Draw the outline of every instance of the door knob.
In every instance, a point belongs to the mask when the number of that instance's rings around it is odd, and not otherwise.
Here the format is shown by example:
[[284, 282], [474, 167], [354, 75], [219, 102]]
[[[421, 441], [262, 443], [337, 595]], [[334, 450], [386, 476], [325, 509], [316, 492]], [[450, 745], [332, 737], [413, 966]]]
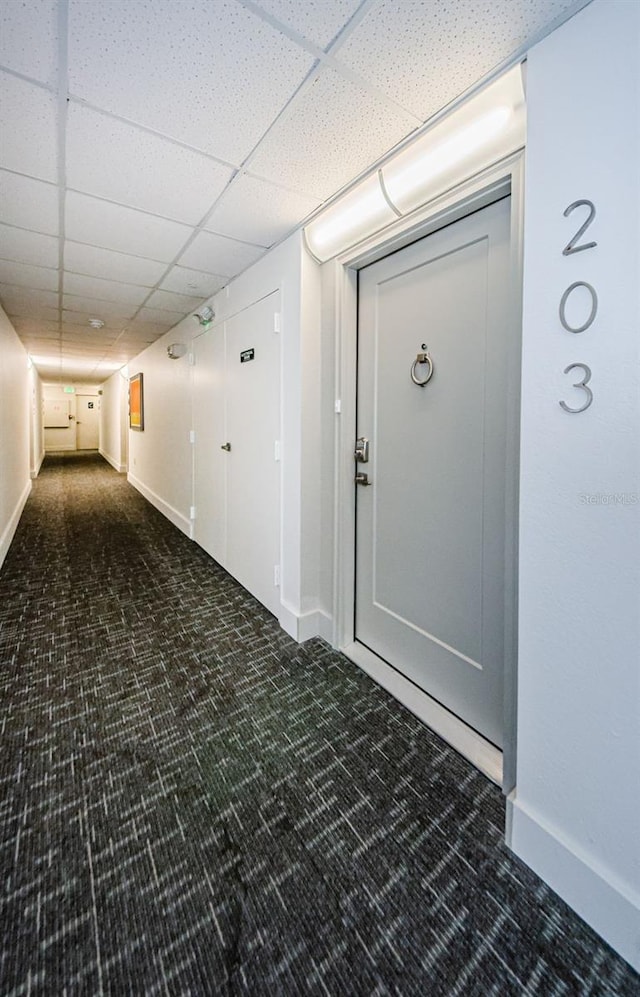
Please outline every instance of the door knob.
[[355, 483], [360, 485], [367, 486], [372, 484], [368, 479], [368, 474], [363, 472], [358, 472], [355, 476]]
[[228, 442], [224, 443], [226, 444], [221, 445], [221, 449], [227, 451], [227, 452], [231, 451], [231, 444]]

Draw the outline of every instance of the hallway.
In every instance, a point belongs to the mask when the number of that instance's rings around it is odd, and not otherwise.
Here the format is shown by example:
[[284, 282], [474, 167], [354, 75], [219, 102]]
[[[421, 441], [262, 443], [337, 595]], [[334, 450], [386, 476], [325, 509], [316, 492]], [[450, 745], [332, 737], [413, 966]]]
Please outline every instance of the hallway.
[[6, 997], [24, 994], [169, 994], [324, 995], [535, 994], [626, 995], [637, 993], [638, 976], [503, 845], [504, 807], [500, 792], [345, 658], [317, 639], [298, 646], [232, 578], [147, 503], [125, 480], [94, 454], [47, 457], [0, 575], [0, 687], [2, 872], [0, 992]]

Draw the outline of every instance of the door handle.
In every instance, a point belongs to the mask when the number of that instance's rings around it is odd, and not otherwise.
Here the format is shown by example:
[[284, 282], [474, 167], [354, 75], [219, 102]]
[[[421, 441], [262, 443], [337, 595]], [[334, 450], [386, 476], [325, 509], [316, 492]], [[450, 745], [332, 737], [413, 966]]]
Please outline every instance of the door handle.
[[372, 484], [368, 479], [368, 474], [364, 472], [358, 472], [355, 476], [355, 483], [360, 485], [367, 486]]
[[224, 443], [226, 444], [221, 445], [221, 449], [226, 451], [229, 452], [231, 451], [231, 444], [228, 442]]

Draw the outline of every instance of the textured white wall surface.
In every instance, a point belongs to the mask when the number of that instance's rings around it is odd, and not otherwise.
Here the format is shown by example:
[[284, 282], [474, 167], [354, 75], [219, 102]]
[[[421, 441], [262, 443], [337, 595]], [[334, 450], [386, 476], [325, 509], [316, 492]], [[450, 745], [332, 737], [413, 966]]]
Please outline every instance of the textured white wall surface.
[[0, 368], [0, 566], [4, 560], [24, 505], [31, 489], [29, 425], [30, 418], [29, 387], [30, 383], [26, 352], [4, 312], [0, 308], [0, 348], [2, 359]]
[[[513, 848], [628, 960], [640, 968], [640, 413], [638, 382], [640, 310], [639, 88], [640, 6], [621, 0], [597, 0], [530, 51], [528, 63], [528, 132], [526, 189], [521, 469], [518, 766], [512, 842]], [[559, 318], [562, 295], [576, 281], [591, 284], [599, 302], [593, 323], [583, 332], [566, 331]], [[563, 249], [588, 215], [583, 206], [564, 216], [565, 209], [579, 198], [593, 201], [597, 216], [577, 244], [595, 241], [597, 246], [563, 256]], [[583, 287], [571, 292], [564, 317], [574, 329], [586, 323], [592, 306], [591, 292]], [[573, 362], [590, 368], [593, 404], [581, 414], [567, 414], [558, 400], [578, 409], [588, 398], [586, 390], [572, 387], [583, 372], [562, 373]]]

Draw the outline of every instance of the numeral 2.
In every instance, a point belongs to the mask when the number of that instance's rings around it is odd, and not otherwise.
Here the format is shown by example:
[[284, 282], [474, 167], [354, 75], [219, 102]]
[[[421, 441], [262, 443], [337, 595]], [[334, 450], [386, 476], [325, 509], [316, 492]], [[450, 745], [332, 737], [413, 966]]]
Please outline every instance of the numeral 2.
[[567, 217], [578, 207], [585, 206], [590, 209], [589, 214], [586, 220], [562, 251], [565, 256], [588, 249], [596, 247], [597, 243], [594, 241], [580, 245], [575, 244], [584, 234], [595, 218], [596, 212], [595, 205], [589, 200], [581, 199], [575, 201], [566, 208], [563, 215]]

